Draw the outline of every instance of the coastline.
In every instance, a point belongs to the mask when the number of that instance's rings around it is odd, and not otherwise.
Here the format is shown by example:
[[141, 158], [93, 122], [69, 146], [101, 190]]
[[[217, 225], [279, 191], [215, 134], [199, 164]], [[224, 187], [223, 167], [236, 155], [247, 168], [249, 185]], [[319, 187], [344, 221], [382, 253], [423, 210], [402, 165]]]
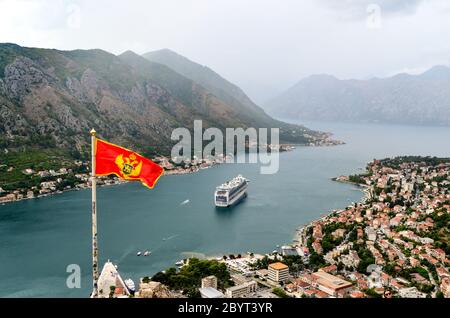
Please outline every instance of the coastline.
[[[5, 196], [0, 196], [0, 206], [14, 202], [42, 198], [71, 191], [77, 191], [91, 188], [89, 179], [91, 174], [85, 173], [77, 176], [81, 182], [70, 188], [55, 190], [57, 189], [46, 188], [44, 193], [37, 194], [23, 194], [26, 192], [33, 191], [33, 189], [26, 189], [21, 192], [17, 189], [12, 191]], [[221, 159], [204, 159], [198, 163], [196, 159], [188, 166], [175, 166], [169, 162], [169, 158], [160, 156], [153, 158], [154, 161], [164, 168], [164, 175], [182, 175], [196, 173], [201, 170], [203, 170], [225, 163], [228, 157], [226, 155]], [[332, 140], [328, 138], [316, 144], [280, 144], [278, 148], [272, 150], [269, 148], [270, 151], [276, 150], [280, 153], [292, 151], [296, 147], [328, 147], [341, 145], [345, 143]], [[98, 177], [98, 186], [102, 187], [120, 184], [128, 182], [115, 177], [111, 178], [107, 177]], [[83, 164], [88, 165], [88, 163], [84, 163]], [[55, 177], [60, 175], [54, 175]]]
[[[326, 214], [314, 220], [304, 224], [298, 226], [295, 231], [293, 236], [292, 243], [296, 244], [300, 243], [303, 234], [309, 227], [313, 226], [313, 223], [320, 221], [325, 221], [333, 214], [339, 215], [341, 213], [345, 211], [345, 207], [341, 208], [326, 212]], [[370, 197], [370, 186], [368, 185], [350, 181], [342, 178], [343, 176], [335, 177], [331, 178], [332, 181], [352, 185], [358, 187], [358, 191], [359, 190], [364, 193], [364, 194], [358, 202], [359, 203], [364, 204]]]
[[[358, 186], [364, 194], [360, 200], [297, 227], [292, 243], [281, 246], [277, 245], [273, 252], [255, 258], [252, 254], [230, 254], [230, 257], [216, 258], [219, 262], [225, 263], [230, 273], [251, 277], [258, 283], [261, 268], [270, 273], [270, 260], [287, 268], [291, 276], [290, 285], [276, 284], [290, 295], [313, 297], [316, 293], [322, 298], [342, 298], [348, 295], [353, 298], [367, 298], [382, 297], [387, 291], [401, 298], [450, 298], [449, 263], [448, 235], [444, 232], [450, 208], [450, 162], [450, 158], [404, 156], [377, 160], [367, 163], [366, 173], [349, 177], [341, 176], [331, 180]], [[340, 295], [328, 290], [329, 285], [320, 280], [324, 277], [322, 273], [335, 280], [341, 280], [350, 287]], [[320, 290], [328, 295], [321, 295]], [[384, 277], [378, 281], [376, 277]]]
[[[341, 207], [343, 208], [328, 211], [324, 213], [319, 217], [313, 220], [306, 223], [300, 225], [295, 229], [293, 237], [291, 243], [286, 243], [286, 245], [292, 244], [294, 245], [298, 245], [302, 243], [302, 236], [309, 227], [313, 226], [315, 222], [325, 222], [328, 218], [334, 214], [337, 215], [345, 211], [345, 207]], [[358, 202], [359, 203], [364, 204], [366, 200], [370, 198], [370, 187], [369, 185], [338, 179], [341, 177], [334, 177], [330, 179], [333, 181], [352, 185], [357, 187], [364, 194]], [[242, 255], [243, 258], [248, 257], [249, 253], [254, 254], [256, 258], [262, 258], [264, 255], [260, 253], [254, 253], [250, 251], [244, 252], [239, 252], [235, 251], [232, 253], [228, 253], [231, 255]], [[202, 259], [215, 260], [222, 261], [222, 256], [228, 256], [228, 254], [203, 255]], [[280, 246], [276, 246], [275, 249], [279, 250]], [[266, 253], [271, 255], [271, 252]]]
[[[80, 191], [88, 189], [91, 189], [90, 181], [78, 184], [77, 186], [69, 189], [65, 189], [51, 192], [30, 197], [24, 196], [20, 198], [0, 201], [1, 206], [5, 205], [9, 203], [18, 202], [28, 200], [38, 199], [48, 197], [73, 191]], [[179, 175], [190, 174], [198, 172], [198, 171], [210, 168], [219, 164], [217, 163], [206, 167], [198, 167], [195, 169], [190, 168], [186, 168], [181, 170], [165, 170], [163, 175]], [[121, 180], [118, 178], [109, 179], [105, 178], [104, 179], [110, 181], [104, 183], [97, 183], [97, 187], [101, 188], [111, 186], [123, 184], [127, 183], [130, 181]], [[100, 179], [100, 182], [105, 181]], [[101, 176], [97, 178], [102, 178]]]

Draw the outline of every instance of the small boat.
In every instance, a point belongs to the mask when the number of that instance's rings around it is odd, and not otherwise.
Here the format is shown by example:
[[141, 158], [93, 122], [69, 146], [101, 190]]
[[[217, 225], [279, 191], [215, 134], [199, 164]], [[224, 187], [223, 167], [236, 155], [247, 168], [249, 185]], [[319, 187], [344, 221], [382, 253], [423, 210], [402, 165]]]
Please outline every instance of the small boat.
[[141, 256], [142, 252], [141, 254], [141, 251], [138, 251], [137, 254], [137, 256]]
[[134, 293], [135, 291], [135, 285], [132, 279], [130, 278], [129, 278], [124, 281], [124, 282], [126, 286], [129, 291]]
[[143, 255], [145, 256], [149, 256], [151, 253], [151, 252], [147, 250], [148, 251], [145, 251]]
[[184, 265], [184, 261], [182, 260], [178, 261], [174, 264], [177, 266], [183, 266]]

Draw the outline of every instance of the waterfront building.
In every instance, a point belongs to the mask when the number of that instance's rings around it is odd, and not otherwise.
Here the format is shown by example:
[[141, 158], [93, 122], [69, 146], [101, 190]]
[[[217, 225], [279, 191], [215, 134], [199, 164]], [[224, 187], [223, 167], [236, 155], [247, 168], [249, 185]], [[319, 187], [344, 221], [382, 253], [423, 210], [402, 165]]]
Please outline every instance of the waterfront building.
[[262, 278], [267, 278], [268, 274], [269, 273], [267, 269], [261, 269], [259, 270], [258, 270], [254, 273], [257, 275]]
[[276, 282], [286, 282], [289, 278], [289, 270], [288, 266], [280, 262], [275, 263], [269, 264], [268, 269], [268, 278], [273, 281]]
[[290, 256], [294, 255], [297, 256], [298, 254], [297, 249], [295, 247], [289, 246], [282, 246], [281, 249], [281, 254], [284, 256]]
[[130, 294], [115, 265], [108, 260], [104, 265], [104, 266], [100, 275], [98, 279], [98, 297], [101, 298], [124, 297], [128, 297]]
[[225, 294], [227, 298], [242, 298], [248, 296], [248, 295], [257, 291], [258, 286], [256, 281], [250, 281], [243, 284], [231, 287], [226, 289], [226, 293]]
[[200, 292], [202, 298], [224, 298], [224, 294], [215, 288], [211, 287], [203, 287], [199, 289], [199, 293]]

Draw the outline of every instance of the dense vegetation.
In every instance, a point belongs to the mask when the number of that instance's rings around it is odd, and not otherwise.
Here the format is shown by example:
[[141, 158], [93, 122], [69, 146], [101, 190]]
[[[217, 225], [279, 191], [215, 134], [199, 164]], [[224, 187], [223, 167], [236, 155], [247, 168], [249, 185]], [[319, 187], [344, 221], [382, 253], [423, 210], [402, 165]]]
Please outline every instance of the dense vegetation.
[[370, 265], [375, 263], [375, 259], [370, 251], [362, 245], [358, 245], [355, 249], [357, 252], [360, 259], [360, 261], [358, 265], [357, 271], [361, 273], [368, 274], [367, 271], [367, 267]]
[[[430, 215], [434, 222], [434, 225], [432, 229], [427, 235], [429, 237], [435, 240], [435, 246], [442, 249], [445, 251], [446, 255], [450, 255], [450, 214], [446, 212], [441, 208], [435, 210], [435, 212]], [[445, 202], [445, 204], [449, 204], [449, 202]]]
[[361, 184], [366, 184], [365, 180], [363, 178], [368, 176], [368, 174], [362, 174], [360, 175], [350, 175], [349, 177], [349, 181], [354, 183]]
[[381, 162], [383, 166], [390, 167], [396, 169], [398, 169], [402, 163], [409, 163], [413, 162], [415, 163], [419, 163], [423, 162], [424, 163], [428, 166], [436, 166], [443, 163], [448, 163], [450, 159], [448, 158], [442, 158], [426, 156], [427, 157], [419, 156], [399, 156], [399, 157], [383, 159]]
[[218, 281], [218, 289], [224, 289], [233, 285], [230, 275], [225, 264], [224, 263], [220, 263], [214, 260], [201, 260], [194, 258], [188, 260], [189, 261], [188, 265], [183, 266], [178, 272], [176, 268], [170, 268], [163, 272], [159, 272], [152, 276], [151, 280], [160, 282], [165, 285], [174, 290], [182, 290], [184, 294], [190, 297], [200, 297], [198, 289], [201, 285], [201, 279], [208, 276], [213, 275], [217, 277]]
[[[29, 189], [35, 186], [39, 186], [40, 182], [56, 180], [56, 177], [40, 177], [35, 174], [29, 175], [25, 174], [23, 170], [32, 168], [35, 172], [45, 170], [53, 170], [57, 171], [61, 168], [70, 168], [75, 173], [87, 172], [85, 165], [80, 167], [74, 164], [74, 160], [66, 159], [71, 157], [66, 151], [56, 149], [52, 150], [48, 149], [36, 150], [38, 149], [29, 149], [24, 151], [18, 150], [0, 153], [0, 186], [3, 190], [8, 191], [19, 189]], [[63, 176], [66, 182], [59, 184], [63, 186], [75, 185], [76, 181], [73, 174]]]
[[324, 267], [328, 265], [321, 254], [317, 254], [316, 252], [312, 251], [309, 258], [309, 268], [314, 271], [316, 271], [320, 268]]
[[274, 294], [281, 298], [290, 298], [289, 294], [288, 296], [287, 294], [282, 288], [276, 287], [272, 289], [273, 294]]

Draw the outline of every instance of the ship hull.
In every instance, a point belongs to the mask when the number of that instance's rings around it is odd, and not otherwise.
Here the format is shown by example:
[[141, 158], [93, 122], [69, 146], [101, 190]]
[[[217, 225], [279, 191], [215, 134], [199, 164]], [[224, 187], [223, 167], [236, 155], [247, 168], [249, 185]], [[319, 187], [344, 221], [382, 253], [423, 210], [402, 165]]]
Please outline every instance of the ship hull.
[[229, 208], [237, 205], [243, 201], [247, 196], [247, 189], [246, 187], [243, 191], [234, 198], [225, 203], [226, 202], [220, 202], [216, 201], [215, 204], [217, 208]]
[[247, 195], [248, 180], [240, 175], [216, 188], [214, 195], [215, 200], [214, 200], [216, 208], [227, 208], [235, 205], [242, 201]]

